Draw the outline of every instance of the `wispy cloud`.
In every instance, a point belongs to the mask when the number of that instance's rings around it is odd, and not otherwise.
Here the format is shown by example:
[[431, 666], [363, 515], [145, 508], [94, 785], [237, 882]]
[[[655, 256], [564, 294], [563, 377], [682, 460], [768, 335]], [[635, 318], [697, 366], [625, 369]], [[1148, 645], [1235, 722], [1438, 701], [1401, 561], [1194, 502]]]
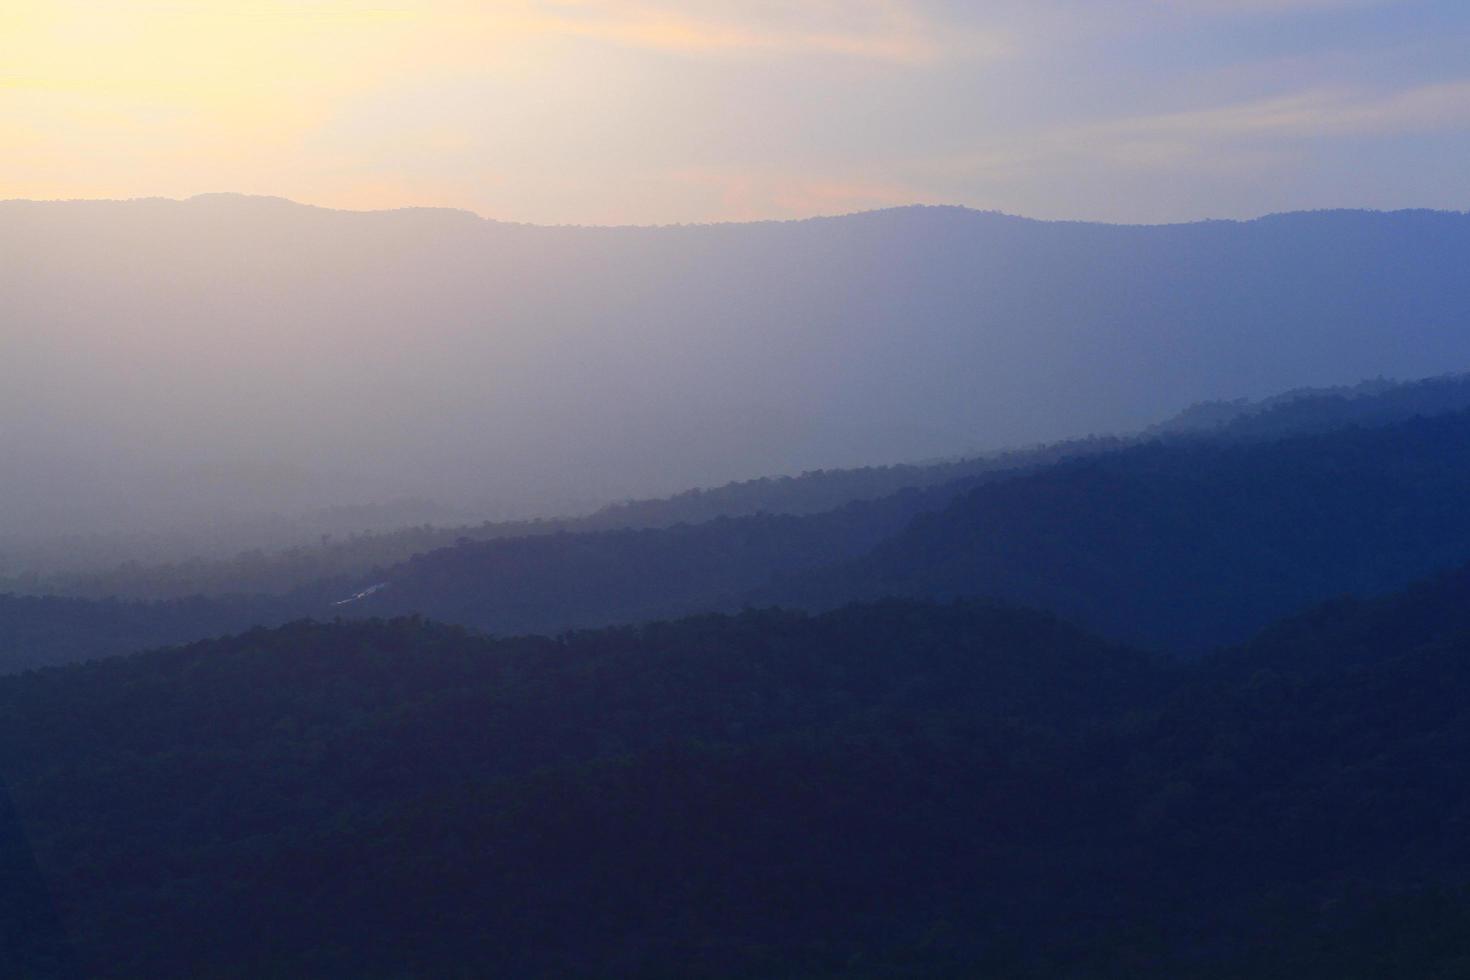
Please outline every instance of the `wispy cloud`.
[[1014, 136], [941, 161], [937, 166], [944, 171], [1002, 178], [1046, 169], [1065, 169], [1086, 163], [1155, 169], [1186, 167], [1238, 166], [1242, 160], [1285, 151], [1302, 141], [1361, 136], [1385, 136], [1470, 128], [1470, 79], [1383, 93], [1342, 88], [1313, 89], [1220, 106], [1091, 122]]
[[1038, 212], [1058, 201], [1081, 213], [1103, 198], [1118, 216], [1158, 212], [1164, 174], [1178, 210], [1193, 213], [1243, 212], [1289, 176], [1337, 174], [1345, 186], [1366, 187], [1348, 143], [1386, 161], [1373, 187], [1434, 186], [1424, 199], [1459, 201], [1465, 185], [1450, 163], [1426, 167], [1418, 134], [1470, 132], [1470, 80], [1460, 81], [1470, 8], [1456, 0], [662, 0], [0, 0], [0, 196], [182, 195], [208, 189], [253, 190], [340, 204], [447, 203], [519, 220], [625, 222], [788, 216], [939, 200]]
[[1250, 14], [1291, 13], [1317, 11], [1324, 11], [1392, 5], [1403, 0], [1152, 0], [1155, 6], [1177, 11], [1217, 14]]
[[996, 54], [1003, 48], [998, 35], [939, 23], [916, 5], [902, 0], [818, 0], [806, 3], [740, 2], [658, 2], [654, 0], [546, 0], [537, 4], [545, 30], [650, 49], [693, 54], [728, 53], [808, 53], [833, 54], [898, 63], [924, 64], [953, 53]]

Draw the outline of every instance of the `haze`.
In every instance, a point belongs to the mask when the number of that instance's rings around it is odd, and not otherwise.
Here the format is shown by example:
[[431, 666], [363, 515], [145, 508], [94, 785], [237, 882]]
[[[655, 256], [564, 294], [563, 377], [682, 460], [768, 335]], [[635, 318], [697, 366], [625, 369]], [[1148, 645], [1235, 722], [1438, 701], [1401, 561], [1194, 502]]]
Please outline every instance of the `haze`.
[[210, 191], [249, 192], [350, 209], [448, 205], [502, 220], [555, 224], [647, 224], [812, 216], [918, 203], [958, 204], [1046, 218], [1142, 222], [1238, 217], [1315, 207], [1465, 207], [1470, 98], [1470, 9], [1456, 0], [825, 0], [524, 0], [357, 3], [9, 0], [0, 13], [0, 198], [179, 198]]
[[[743, 3], [610, 0], [418, 3], [8, 3], [0, 14], [0, 193], [0, 279], [0, 449], [9, 454], [0, 533], [49, 534], [201, 525], [340, 507], [380, 507], [395, 520], [543, 515], [758, 475], [922, 459], [1147, 425], [1195, 401], [1464, 368], [1465, 151], [1470, 148], [1470, 15], [1461, 3], [1342, 0]], [[1440, 209], [1438, 214], [1341, 214], [1143, 228], [1139, 225], [1328, 207]], [[1121, 223], [1047, 225], [1002, 214]]]
[[1470, 364], [1464, 317], [1470, 306], [1470, 217], [1453, 212], [1335, 212], [1161, 227], [1045, 223], [955, 208], [914, 208], [799, 222], [654, 229], [556, 229], [497, 224], [457, 211], [338, 212], [261, 198], [214, 196], [194, 200], [0, 204], [0, 313], [8, 353], [0, 367], [0, 446], [10, 459], [0, 524], [7, 532], [129, 530], [423, 497], [468, 517], [550, 514], [766, 474], [926, 459], [1070, 436], [1139, 429], [1199, 399], [1267, 395], [1293, 386], [1345, 384], [1376, 376], [1421, 377]]
[[0, 978], [603, 978], [1330, 980], [1470, 976], [1470, 282], [1470, 2], [1439, 0], [0, 0]]

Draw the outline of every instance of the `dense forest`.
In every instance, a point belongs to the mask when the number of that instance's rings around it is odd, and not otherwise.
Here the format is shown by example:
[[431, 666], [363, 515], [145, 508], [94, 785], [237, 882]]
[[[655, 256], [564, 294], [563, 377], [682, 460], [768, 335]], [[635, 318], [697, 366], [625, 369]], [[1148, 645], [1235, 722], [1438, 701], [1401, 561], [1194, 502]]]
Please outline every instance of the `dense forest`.
[[985, 594], [1052, 609], [1116, 639], [1189, 653], [1244, 639], [1276, 618], [1335, 595], [1383, 592], [1470, 559], [1470, 514], [1463, 506], [1464, 488], [1470, 484], [1470, 413], [1455, 413], [1376, 427], [1350, 428], [1265, 442], [1202, 442], [1144, 445], [973, 488], [939, 511], [920, 515], [907, 528], [857, 560], [764, 590], [757, 598], [819, 607], [877, 595], [950, 596]]
[[[469, 541], [486, 541], [552, 534], [651, 529], [752, 515], [814, 515], [908, 490], [948, 486], [957, 492], [971, 482], [1108, 452], [1145, 442], [1260, 441], [1356, 425], [1379, 425], [1470, 408], [1470, 376], [1450, 375], [1406, 383], [1379, 381], [1338, 388], [1297, 390], [1254, 402], [1247, 400], [1198, 404], [1137, 435], [1094, 437], [934, 463], [810, 471], [799, 475], [738, 481], [712, 488], [695, 488], [670, 497], [613, 503], [584, 516], [465, 524], [420, 524], [389, 531], [353, 531], [322, 536], [321, 541], [276, 549], [253, 548], [228, 558], [198, 556], [171, 562], [94, 562], [90, 569], [43, 573], [37, 570], [45, 561], [19, 562], [0, 583], [0, 590], [79, 597], [154, 600], [208, 595], [277, 594], [316, 589], [323, 582], [362, 578], [421, 554]], [[85, 553], [96, 545], [75, 546]]]
[[227, 558], [196, 557], [170, 562], [125, 561], [81, 570], [42, 573], [21, 559], [8, 578], [0, 578], [0, 587], [15, 592], [65, 595], [70, 597], [151, 600], [183, 598], [201, 595], [282, 594], [317, 587], [321, 582], [360, 577], [425, 552], [453, 546], [462, 541], [489, 541], [559, 534], [662, 528], [684, 523], [702, 523], [722, 517], [820, 514], [854, 502], [881, 499], [907, 490], [949, 485], [959, 487], [979, 477], [1036, 467], [1074, 457], [1109, 451], [1127, 443], [1122, 438], [1092, 437], [1031, 448], [938, 462], [803, 472], [799, 475], [738, 481], [712, 488], [696, 488], [669, 497], [615, 502], [584, 516], [445, 525], [421, 524], [389, 531], [361, 531], [338, 535], [324, 534], [319, 541], [273, 550], [254, 548]]
[[1461, 502], [1470, 478], [1470, 386], [1457, 377], [1404, 386], [1378, 384], [1191, 409], [1166, 432], [920, 468], [761, 481], [603, 512], [609, 527], [557, 527], [438, 548], [357, 576], [335, 571], [276, 594], [198, 596], [150, 602], [47, 596], [0, 596], [0, 834], [0, 968], [20, 977], [367, 977], [994, 977], [998, 980], [1460, 977], [1470, 957], [1470, 796], [1455, 768], [1470, 749], [1470, 524]]
[[0, 674], [50, 665], [88, 660], [239, 631], [254, 625], [282, 623], [328, 606], [319, 596], [193, 598], [154, 602], [73, 599], [60, 597], [0, 595]]
[[[774, 603], [818, 607], [892, 594], [935, 597], [993, 595], [1057, 610], [1117, 638], [1181, 651], [1235, 641], [1304, 604], [1346, 593], [1382, 592], [1467, 559], [1458, 497], [1470, 470], [1462, 448], [1470, 428], [1470, 381], [1457, 376], [1406, 384], [1298, 392], [1267, 401], [1185, 413], [1174, 431], [1141, 438], [1080, 441], [955, 463], [816, 474], [788, 480], [757, 481], [608, 509], [588, 518], [465, 529], [419, 528], [278, 555], [163, 567], [127, 566], [92, 580], [92, 588], [135, 575], [128, 592], [170, 594], [192, 579], [224, 589], [220, 595], [149, 602], [0, 598], [0, 671], [80, 660], [306, 617], [424, 615], [497, 633], [546, 632]], [[723, 510], [735, 513], [700, 522], [675, 520]], [[852, 494], [856, 497], [828, 511], [811, 509]], [[360, 566], [374, 554], [385, 560], [365, 573]], [[342, 602], [374, 586], [382, 587], [359, 601]], [[397, 556], [420, 547], [428, 550], [400, 562]]]
[[665, 530], [474, 543], [432, 552], [371, 576], [385, 587], [343, 611], [356, 615], [421, 614], [497, 632], [537, 631], [772, 603], [816, 608], [887, 595], [930, 597], [995, 596], [1059, 611], [1115, 638], [1190, 653], [1237, 640], [1304, 605], [1342, 594], [1384, 592], [1470, 558], [1470, 516], [1459, 503], [1470, 476], [1470, 412], [1282, 438], [1156, 441], [962, 484], [902, 494], [820, 515], [729, 519]]
[[1470, 980], [1470, 209], [1470, 2], [1447, 0], [1004, 0], [517, 0], [513, 2], [0, 2], [0, 980]]
[[0, 682], [0, 743], [10, 788], [79, 960], [96, 976], [411, 976], [1306, 977], [1451, 976], [1470, 952], [1470, 793], [1455, 773], [1470, 744], [1463, 703], [1470, 694], [1470, 569], [1381, 600], [1331, 603], [1276, 626], [1246, 646], [1185, 665], [1108, 644], [1046, 615], [987, 603], [930, 604], [891, 600], [813, 616], [770, 610], [540, 638], [489, 640], [417, 619], [291, 625], [159, 652], [22, 675]]

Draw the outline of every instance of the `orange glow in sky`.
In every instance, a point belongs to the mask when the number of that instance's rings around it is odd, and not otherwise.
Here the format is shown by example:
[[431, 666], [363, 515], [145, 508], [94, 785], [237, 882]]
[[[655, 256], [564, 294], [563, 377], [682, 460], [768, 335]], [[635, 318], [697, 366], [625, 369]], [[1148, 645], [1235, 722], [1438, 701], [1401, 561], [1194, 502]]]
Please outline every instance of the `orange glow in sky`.
[[960, 203], [1050, 217], [1167, 220], [1318, 206], [1464, 206], [1464, 168], [1403, 167], [1400, 162], [1456, 158], [1470, 131], [1470, 73], [1462, 67], [1470, 14], [1461, 0], [814, 0], [257, 0], [0, 0], [0, 198], [186, 196], [213, 191], [271, 194], [334, 207], [458, 206], [500, 219], [549, 223], [653, 223], [799, 216], [920, 202]]

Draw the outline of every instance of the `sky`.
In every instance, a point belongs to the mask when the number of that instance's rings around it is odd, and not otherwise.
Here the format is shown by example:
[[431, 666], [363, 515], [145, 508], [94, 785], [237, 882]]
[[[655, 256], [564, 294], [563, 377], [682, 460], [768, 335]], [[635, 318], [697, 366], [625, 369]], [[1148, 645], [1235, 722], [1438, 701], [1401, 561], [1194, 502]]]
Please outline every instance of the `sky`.
[[76, 0], [0, 0], [0, 199], [183, 197], [214, 191], [266, 194], [338, 208], [458, 207], [500, 220], [546, 224], [658, 224], [804, 217], [915, 203], [949, 203], [1045, 218], [1162, 223], [1323, 207], [1470, 209], [1470, 4], [1462, 0], [455, 0], [413, 2]]

